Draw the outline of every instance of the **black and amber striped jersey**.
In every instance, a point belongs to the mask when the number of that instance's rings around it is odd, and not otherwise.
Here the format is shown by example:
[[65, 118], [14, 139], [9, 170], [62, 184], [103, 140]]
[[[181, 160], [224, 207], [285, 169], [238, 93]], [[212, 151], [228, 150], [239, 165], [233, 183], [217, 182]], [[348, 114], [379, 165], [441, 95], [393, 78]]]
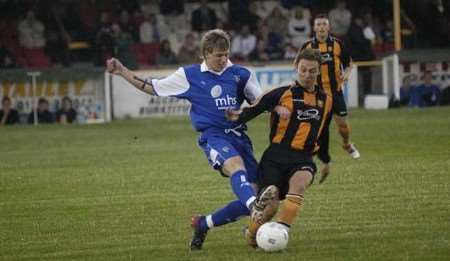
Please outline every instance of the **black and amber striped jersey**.
[[[255, 117], [265, 111], [273, 111], [271, 115], [271, 126], [270, 137], [271, 145], [275, 145], [288, 151], [300, 151], [307, 154], [312, 154], [317, 148], [317, 140], [323, 128], [326, 118], [331, 110], [331, 97], [324, 92], [321, 88], [315, 86], [314, 91], [308, 91], [297, 82], [289, 86], [280, 87], [272, 90], [261, 96], [254, 105], [243, 109], [239, 117], [238, 121], [245, 122]], [[287, 108], [291, 111], [291, 116], [287, 119], [283, 119], [273, 110], [278, 104]]]
[[344, 69], [350, 66], [351, 58], [348, 52], [340, 40], [330, 35], [325, 42], [321, 42], [315, 37], [304, 44], [301, 49], [310, 48], [314, 49], [318, 49], [321, 53], [323, 61], [321, 65], [321, 73], [318, 79], [318, 83], [327, 93], [331, 95], [337, 92], [342, 90], [342, 84], [341, 75]]

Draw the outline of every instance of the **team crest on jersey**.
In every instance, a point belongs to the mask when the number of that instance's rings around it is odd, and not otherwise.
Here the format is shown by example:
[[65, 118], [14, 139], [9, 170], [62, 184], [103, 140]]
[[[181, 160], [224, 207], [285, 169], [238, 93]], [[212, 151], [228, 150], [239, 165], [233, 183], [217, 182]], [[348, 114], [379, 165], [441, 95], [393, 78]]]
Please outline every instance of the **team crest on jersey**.
[[330, 54], [328, 53], [324, 53], [320, 56], [322, 56], [322, 62], [327, 62], [332, 61], [332, 58]]
[[230, 151], [229, 147], [223, 147], [222, 150], [227, 153]]
[[240, 81], [240, 76], [238, 75], [234, 75], [234, 79], [236, 83], [239, 83]]
[[323, 101], [322, 100], [318, 100], [317, 103], [319, 107], [323, 107]]
[[214, 98], [220, 97], [222, 93], [222, 87], [220, 85], [216, 85], [212, 87], [211, 92], [211, 96]]
[[332, 52], [332, 47], [328, 47], [328, 52]]

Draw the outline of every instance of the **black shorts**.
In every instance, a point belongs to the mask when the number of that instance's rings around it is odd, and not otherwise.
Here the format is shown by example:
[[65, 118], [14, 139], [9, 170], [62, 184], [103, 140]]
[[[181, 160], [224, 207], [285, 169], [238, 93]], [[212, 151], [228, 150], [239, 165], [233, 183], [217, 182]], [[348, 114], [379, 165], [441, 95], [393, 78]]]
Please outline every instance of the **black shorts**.
[[343, 117], [347, 116], [348, 112], [347, 113], [347, 108], [344, 96], [342, 91], [338, 91], [338, 92], [333, 93], [333, 97], [332, 110], [333, 114]]
[[277, 159], [276, 155], [271, 157], [271, 152], [266, 151], [263, 156], [259, 164], [258, 171], [258, 185], [260, 189], [262, 189], [270, 185], [276, 185], [280, 192], [279, 195], [281, 200], [285, 199], [286, 194], [289, 190], [289, 181], [293, 174], [298, 171], [308, 171], [312, 174], [313, 178], [312, 183], [314, 179], [314, 176], [317, 170], [316, 166], [311, 157], [305, 158], [298, 158], [298, 160], [292, 161], [290, 162]]

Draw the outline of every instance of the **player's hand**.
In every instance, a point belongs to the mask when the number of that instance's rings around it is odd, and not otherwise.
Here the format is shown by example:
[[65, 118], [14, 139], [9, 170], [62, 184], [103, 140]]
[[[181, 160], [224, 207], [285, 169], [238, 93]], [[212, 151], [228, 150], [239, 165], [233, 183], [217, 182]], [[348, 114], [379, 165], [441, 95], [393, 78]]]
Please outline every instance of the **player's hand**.
[[125, 67], [123, 65], [119, 60], [115, 58], [111, 58], [106, 61], [106, 68], [107, 72], [114, 74], [121, 74], [124, 70]]
[[228, 121], [230, 121], [234, 122], [238, 120], [239, 118], [239, 116], [241, 112], [241, 110], [237, 110], [229, 109], [230, 110], [226, 110], [225, 115]]
[[279, 105], [275, 107], [274, 110], [279, 116], [282, 119], [289, 119], [291, 115], [291, 111], [287, 108], [283, 106]]
[[319, 184], [321, 184], [326, 180], [330, 173], [330, 164], [324, 164], [321, 169], [320, 171], [321, 175], [321, 177], [319, 181]]

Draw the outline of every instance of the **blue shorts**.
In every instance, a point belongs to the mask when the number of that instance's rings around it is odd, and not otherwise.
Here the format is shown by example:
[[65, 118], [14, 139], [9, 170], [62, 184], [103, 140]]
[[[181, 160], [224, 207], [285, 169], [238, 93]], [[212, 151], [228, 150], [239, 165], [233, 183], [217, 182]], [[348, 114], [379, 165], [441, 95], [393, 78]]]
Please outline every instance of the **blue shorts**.
[[222, 130], [215, 131], [206, 131], [201, 134], [197, 142], [204, 152], [211, 166], [216, 170], [221, 171], [222, 164], [228, 159], [237, 156], [241, 157], [244, 163], [248, 175], [247, 180], [252, 183], [256, 183], [257, 171], [257, 162], [253, 154], [253, 149], [252, 144], [248, 136], [244, 133], [240, 132], [241, 136], [239, 136], [234, 133], [226, 133]]

